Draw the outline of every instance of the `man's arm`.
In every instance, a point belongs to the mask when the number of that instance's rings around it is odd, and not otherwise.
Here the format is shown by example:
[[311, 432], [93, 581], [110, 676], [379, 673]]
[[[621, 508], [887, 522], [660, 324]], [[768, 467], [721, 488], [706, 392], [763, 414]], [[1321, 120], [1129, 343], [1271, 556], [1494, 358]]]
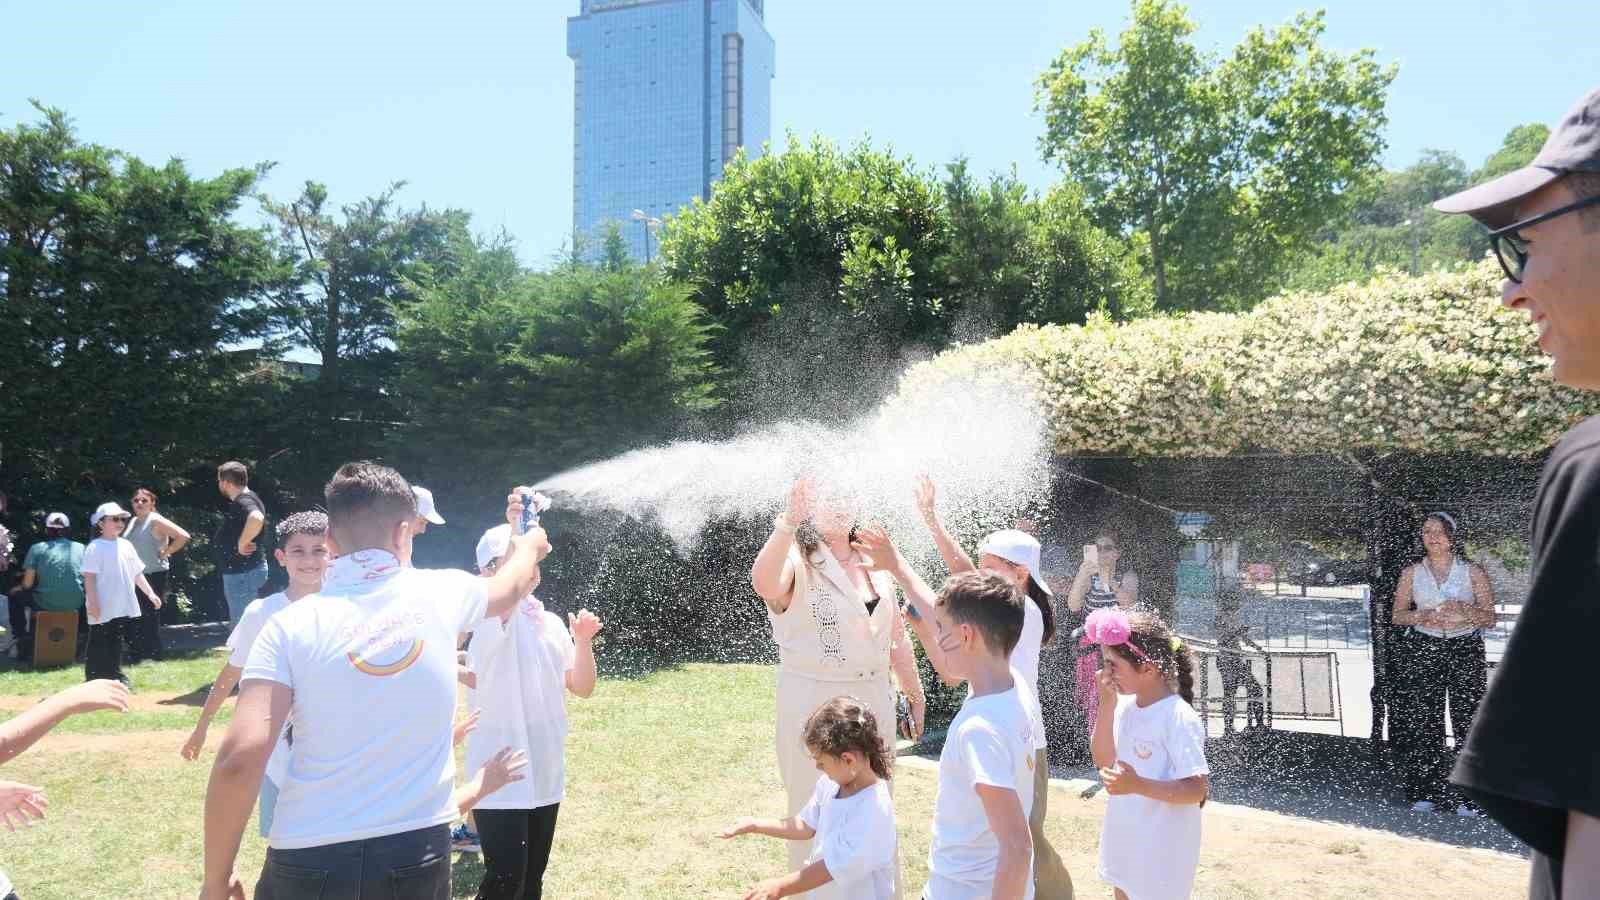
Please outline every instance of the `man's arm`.
[[551, 551], [544, 529], [535, 526], [525, 534], [512, 536], [508, 557], [488, 580], [487, 588], [488, 598], [486, 618], [500, 617], [508, 613], [539, 584], [541, 577], [539, 562]]
[[253, 677], [244, 682], [233, 719], [217, 755], [206, 793], [204, 809], [204, 878], [202, 897], [225, 897], [234, 880], [233, 872], [243, 832], [257, 797], [269, 758], [291, 708], [292, 690], [286, 685]]
[[251, 556], [255, 550], [255, 540], [262, 530], [265, 522], [265, 514], [259, 510], [252, 510], [248, 515], [242, 527], [236, 548], [240, 556]]
[[103, 679], [83, 683], [59, 692], [27, 709], [0, 725], [0, 764], [6, 763], [29, 748], [59, 723], [70, 716], [101, 710], [127, 711], [129, 696], [128, 689], [117, 681]]
[[990, 896], [994, 900], [1020, 900], [1024, 897], [1028, 883], [1032, 875], [1032, 847], [1030, 830], [1017, 790], [979, 783], [975, 787], [991, 831], [996, 837], [999, 849], [999, 860]]
[[21, 581], [10, 590], [9, 594], [13, 596], [22, 592], [32, 590], [36, 583], [36, 570], [31, 569], [24, 569]]

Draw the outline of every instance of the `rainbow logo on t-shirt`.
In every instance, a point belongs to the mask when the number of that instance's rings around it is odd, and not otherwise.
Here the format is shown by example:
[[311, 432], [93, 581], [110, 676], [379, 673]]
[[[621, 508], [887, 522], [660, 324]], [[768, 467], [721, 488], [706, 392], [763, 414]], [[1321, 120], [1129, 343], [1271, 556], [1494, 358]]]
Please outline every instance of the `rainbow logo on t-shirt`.
[[362, 673], [378, 677], [386, 677], [399, 673], [412, 665], [422, 654], [424, 647], [424, 640], [416, 639], [412, 643], [406, 653], [396, 661], [384, 664], [373, 662], [363, 658], [354, 651], [348, 652], [347, 657], [353, 666]]

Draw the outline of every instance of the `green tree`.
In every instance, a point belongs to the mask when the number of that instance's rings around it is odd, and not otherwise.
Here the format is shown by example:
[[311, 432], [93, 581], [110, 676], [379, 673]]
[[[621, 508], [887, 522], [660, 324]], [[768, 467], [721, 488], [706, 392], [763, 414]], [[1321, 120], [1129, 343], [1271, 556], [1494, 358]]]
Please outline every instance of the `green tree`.
[[1277, 30], [1253, 29], [1226, 59], [1200, 51], [1190, 39], [1196, 27], [1183, 6], [1164, 0], [1135, 0], [1132, 23], [1113, 48], [1098, 28], [1083, 43], [1063, 51], [1038, 81], [1036, 103], [1047, 121], [1040, 150], [1083, 186], [1102, 227], [1138, 236], [1146, 252], [1157, 307], [1163, 310], [1244, 307], [1273, 292], [1286, 262], [1327, 222], [1346, 210], [1351, 192], [1378, 170], [1387, 89], [1396, 69], [1378, 65], [1369, 49], [1344, 56], [1321, 47], [1323, 13], [1302, 14]]
[[0, 307], [6, 312], [0, 338], [0, 440], [4, 440], [0, 485], [33, 503], [72, 501], [77, 508], [128, 488], [135, 479], [170, 487], [215, 464], [222, 452], [250, 457], [248, 421], [258, 399], [276, 392], [273, 374], [255, 368], [250, 354], [220, 350], [255, 336], [267, 287], [280, 275], [266, 235], [232, 220], [268, 166], [231, 169], [213, 178], [195, 178], [179, 159], [157, 166], [109, 148], [80, 141], [65, 113], [36, 104], [39, 121], [0, 131]]

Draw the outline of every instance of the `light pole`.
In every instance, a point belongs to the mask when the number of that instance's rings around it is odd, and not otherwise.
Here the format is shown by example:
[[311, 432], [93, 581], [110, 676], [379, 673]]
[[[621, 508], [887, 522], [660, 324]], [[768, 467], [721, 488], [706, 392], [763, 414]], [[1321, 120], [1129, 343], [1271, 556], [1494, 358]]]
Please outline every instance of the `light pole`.
[[631, 214], [632, 219], [640, 222], [644, 230], [646, 258], [646, 265], [649, 266], [651, 262], [651, 229], [660, 225], [662, 220], [648, 215], [640, 209], [634, 209]]

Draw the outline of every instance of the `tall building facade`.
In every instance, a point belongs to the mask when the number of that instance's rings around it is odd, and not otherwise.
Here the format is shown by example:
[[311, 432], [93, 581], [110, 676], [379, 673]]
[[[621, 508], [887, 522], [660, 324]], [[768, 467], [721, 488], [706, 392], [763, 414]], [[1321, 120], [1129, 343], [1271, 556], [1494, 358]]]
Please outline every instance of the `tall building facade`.
[[657, 233], [634, 213], [657, 220], [674, 213], [696, 196], [706, 197], [724, 165], [742, 146], [752, 156], [760, 153], [771, 132], [771, 81], [774, 75], [775, 45], [764, 24], [764, 0], [580, 0], [580, 15], [568, 19], [568, 54], [574, 62], [574, 238], [593, 242], [616, 222], [636, 258], [643, 259], [654, 250]]

